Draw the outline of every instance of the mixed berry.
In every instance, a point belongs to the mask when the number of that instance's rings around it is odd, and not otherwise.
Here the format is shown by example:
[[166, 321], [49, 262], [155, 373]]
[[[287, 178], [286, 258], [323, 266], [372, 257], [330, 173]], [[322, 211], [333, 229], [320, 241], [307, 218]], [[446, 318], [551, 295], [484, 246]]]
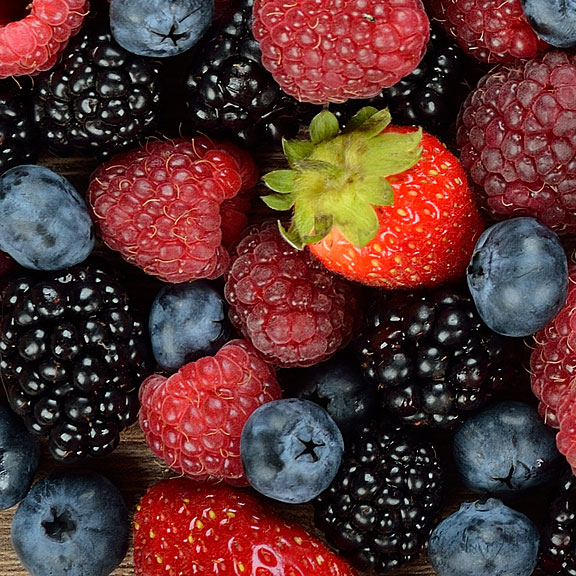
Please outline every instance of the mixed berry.
[[9, 565], [34, 576], [191, 576], [198, 574], [340, 576], [420, 574], [443, 576], [568, 576], [576, 573], [576, 252], [576, 10], [571, 3], [511, 0], [16, 0], [0, 5], [0, 520], [11, 525]]

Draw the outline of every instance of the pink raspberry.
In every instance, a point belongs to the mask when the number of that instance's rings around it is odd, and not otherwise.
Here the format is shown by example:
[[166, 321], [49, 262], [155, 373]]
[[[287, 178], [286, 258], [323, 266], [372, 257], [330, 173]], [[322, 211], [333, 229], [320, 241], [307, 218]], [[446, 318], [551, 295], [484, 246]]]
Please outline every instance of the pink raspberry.
[[52, 68], [72, 36], [78, 32], [89, 12], [89, 0], [33, 0], [23, 9], [22, 2], [14, 0], [4, 0], [0, 8], [0, 79], [12, 76], [33, 75]]
[[141, 386], [139, 422], [151, 451], [166, 463], [172, 470], [198, 480], [205, 481], [223, 480], [234, 485], [247, 485], [242, 466], [239, 449], [241, 432], [245, 422], [253, 411], [264, 403], [281, 397], [281, 391], [274, 370], [261, 359], [252, 346], [245, 341], [237, 339], [227, 343], [213, 356], [208, 356], [187, 364], [174, 374], [168, 377], [157, 374], [148, 377]]

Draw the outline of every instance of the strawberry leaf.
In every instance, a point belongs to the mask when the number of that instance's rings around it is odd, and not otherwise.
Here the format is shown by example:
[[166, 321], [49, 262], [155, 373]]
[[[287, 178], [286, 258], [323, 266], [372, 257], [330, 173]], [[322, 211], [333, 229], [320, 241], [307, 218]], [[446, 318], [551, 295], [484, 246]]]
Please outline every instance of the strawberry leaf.
[[261, 198], [268, 207], [274, 210], [279, 211], [285, 211], [291, 209], [294, 204], [294, 195], [287, 193], [289, 194], [273, 194], [269, 195], [261, 196]]
[[296, 230], [292, 224], [287, 230], [280, 221], [278, 221], [278, 225], [281, 236], [294, 248], [298, 250], [302, 250], [305, 244], [297, 230]]
[[312, 142], [303, 140], [283, 140], [282, 144], [284, 153], [290, 166], [292, 166], [296, 163], [309, 157], [314, 149], [314, 145]]
[[335, 225], [343, 236], [351, 243], [356, 246], [361, 247], [365, 246], [378, 232], [379, 224], [377, 213], [371, 205], [361, 203], [357, 203], [353, 206], [349, 206], [349, 210], [340, 210], [335, 219]]
[[355, 128], [355, 132], [360, 133], [366, 138], [371, 138], [377, 136], [389, 126], [391, 122], [391, 115], [388, 109], [386, 108], [368, 116], [364, 121]]
[[276, 170], [271, 172], [270, 172], [263, 177], [263, 180], [266, 186], [275, 192], [282, 194], [288, 194], [294, 192], [296, 173], [294, 170]]
[[366, 106], [357, 111], [349, 120], [344, 131], [345, 133], [354, 131], [377, 112], [377, 108]]
[[361, 202], [375, 206], [388, 206], [393, 204], [394, 194], [391, 184], [384, 178], [376, 175], [365, 178], [358, 193]]
[[310, 126], [310, 139], [312, 144], [315, 145], [327, 140], [329, 140], [337, 136], [340, 129], [337, 117], [332, 113], [326, 110], [323, 110], [312, 119]]

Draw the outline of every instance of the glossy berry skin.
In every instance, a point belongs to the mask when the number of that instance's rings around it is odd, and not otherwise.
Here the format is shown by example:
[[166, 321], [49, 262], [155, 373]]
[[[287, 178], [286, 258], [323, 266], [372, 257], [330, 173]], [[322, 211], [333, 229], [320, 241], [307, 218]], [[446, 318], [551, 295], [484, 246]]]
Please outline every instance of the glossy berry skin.
[[119, 489], [106, 477], [94, 472], [58, 471], [44, 477], [35, 483], [28, 494], [19, 505], [13, 517], [11, 528], [11, 537], [14, 548], [25, 569], [33, 576], [51, 576], [58, 574], [65, 576], [84, 576], [88, 574], [108, 575], [120, 564], [127, 552], [130, 534], [130, 524], [128, 508]]
[[135, 511], [133, 526], [135, 576], [166, 576], [170, 574], [189, 574], [191, 565], [198, 573], [245, 574], [269, 574], [276, 573], [312, 576], [355, 576], [356, 572], [346, 561], [335, 554], [318, 538], [305, 530], [301, 525], [282, 516], [249, 490], [242, 490], [222, 484], [210, 485], [185, 478], [173, 478], [160, 481], [150, 487], [141, 499]]
[[62, 156], [85, 155], [93, 157], [101, 161], [115, 153], [138, 145], [157, 128], [162, 102], [160, 65], [153, 60], [131, 54], [115, 42], [107, 24], [100, 24], [97, 20], [83, 28], [66, 48], [56, 65], [35, 80], [32, 101], [33, 120], [41, 141], [50, 151]]
[[261, 62], [261, 48], [252, 33], [252, 11], [255, 0], [241, 0], [234, 3], [203, 38], [195, 51], [194, 57], [186, 76], [186, 102], [193, 129], [202, 133], [233, 140], [248, 148], [261, 150], [271, 144], [279, 144], [282, 138], [292, 138], [296, 136], [301, 125], [301, 120], [309, 117], [316, 110], [315, 106], [299, 102], [284, 92]]
[[187, 51], [193, 47], [205, 33], [212, 21], [214, 13], [214, 4], [212, 0], [149, 0], [145, 3], [135, 0], [110, 0], [110, 22], [112, 33], [117, 42], [127, 50], [136, 54], [148, 57], [165, 58], [172, 57]]
[[562, 463], [562, 459], [556, 447], [554, 431], [542, 421], [535, 406], [519, 401], [501, 401], [493, 404], [472, 415], [458, 427], [453, 438], [453, 461], [463, 483], [471, 490], [503, 498], [517, 495], [545, 486], [554, 478]]
[[0, 406], [0, 452], [2, 456], [0, 460], [0, 510], [6, 510], [21, 501], [26, 495], [32, 483], [40, 461], [40, 443], [37, 437], [28, 431], [21, 419], [17, 417], [6, 403], [2, 402]]
[[252, 346], [243, 340], [236, 339], [228, 342], [217, 351], [214, 356], [206, 356], [184, 365], [176, 372], [168, 377], [156, 373], [145, 379], [140, 389], [140, 403], [139, 422], [147, 443], [154, 454], [172, 470], [197, 480], [213, 482], [223, 481], [236, 485], [247, 485], [240, 457], [240, 438], [243, 426], [251, 413], [261, 405], [281, 397], [281, 391], [274, 372], [259, 356]]
[[341, 3], [334, 1], [307, 3], [302, 1], [286, 4], [280, 1], [255, 0], [253, 32], [262, 49], [262, 62], [285, 92], [302, 101], [317, 104], [332, 102], [343, 102], [351, 98], [367, 98], [375, 96], [384, 88], [391, 86], [414, 69], [423, 56], [429, 36], [429, 20], [420, 0], [401, 0], [394, 3], [380, 2], [369, 5], [357, 0]]
[[522, 337], [532, 334], [545, 327], [561, 309], [565, 302], [568, 289], [568, 263], [565, 251], [557, 234], [534, 218], [517, 216], [492, 225], [482, 233], [477, 242], [467, 272], [467, 282], [478, 312], [486, 324], [494, 331], [507, 336]]
[[426, 438], [394, 424], [390, 419], [378, 418], [359, 428], [354, 438], [348, 441], [338, 473], [329, 487], [314, 502], [314, 523], [332, 545], [359, 570], [369, 573], [390, 571], [416, 558], [424, 548], [441, 507], [444, 493], [444, 474], [442, 466], [433, 446]]
[[472, 502], [464, 502], [457, 511], [444, 518], [435, 528], [431, 535], [428, 547], [428, 553], [431, 565], [438, 576], [476, 576], [480, 574], [489, 574], [493, 576], [531, 576], [536, 566], [538, 555], [539, 537], [537, 527], [527, 516], [505, 505], [498, 499], [491, 498]]
[[296, 398], [284, 398], [262, 405], [251, 414], [244, 425], [241, 436], [240, 451], [244, 471], [249, 484], [260, 493], [272, 499], [293, 504], [299, 504], [311, 501], [329, 486], [338, 470], [344, 448], [344, 442], [339, 428], [324, 408], [310, 401]]
[[542, 55], [498, 66], [481, 78], [462, 106], [458, 115], [456, 140], [460, 153], [460, 159], [474, 188], [478, 204], [492, 220], [521, 216], [532, 216], [561, 235], [573, 235], [576, 230], [576, 219], [571, 202], [575, 172], [576, 147], [574, 141], [576, 130], [574, 124], [576, 101], [573, 79], [576, 72], [576, 56], [568, 51], [550, 50]]
[[[408, 289], [425, 286], [431, 287], [458, 280], [464, 273], [476, 240], [485, 226], [476, 208], [473, 195], [467, 184], [467, 176], [457, 158], [433, 135], [423, 132], [421, 143], [423, 150], [420, 160], [411, 168], [388, 179], [394, 191], [393, 204], [375, 207], [379, 223], [378, 232], [365, 246], [359, 247], [346, 240], [335, 226], [321, 241], [309, 244], [310, 251], [330, 270], [357, 282], [386, 289]], [[402, 131], [397, 126], [390, 131]]]
[[321, 406], [327, 411], [338, 426], [344, 437], [352, 436], [364, 422], [371, 419], [375, 415], [377, 391], [376, 387], [363, 376], [359, 363], [350, 350], [346, 349], [337, 353], [329, 359], [319, 364], [299, 370], [292, 370], [282, 381], [283, 386], [288, 389], [291, 395], [303, 399], [315, 402]]
[[537, 0], [521, 0], [522, 8], [527, 19], [531, 26], [539, 37], [550, 45], [559, 48], [573, 48], [576, 44], [576, 4], [571, 0], [563, 2], [555, 1], [544, 2]]
[[192, 283], [172, 284], [164, 285], [156, 295], [150, 307], [148, 323], [152, 351], [159, 366], [168, 371], [175, 371], [185, 364], [203, 356], [212, 355], [230, 339], [231, 328], [227, 313], [227, 306], [221, 289], [216, 283], [206, 280], [198, 280]]
[[344, 279], [327, 271], [310, 253], [293, 248], [282, 238], [275, 223], [266, 222], [248, 227], [234, 249], [230, 268], [226, 276], [225, 296], [229, 306], [229, 315], [232, 323], [254, 346], [267, 361], [279, 367], [301, 367], [310, 366], [327, 359], [350, 342], [358, 325], [361, 302], [360, 294], [356, 286]]
[[226, 246], [239, 235], [238, 221], [242, 227], [245, 220], [246, 203], [241, 197], [253, 181], [256, 171], [253, 159], [226, 142], [223, 146], [202, 135], [192, 139], [158, 140], [114, 156], [98, 166], [91, 176], [88, 191], [89, 204], [101, 238], [113, 250], [118, 251], [127, 262], [166, 282], [175, 283], [187, 282], [201, 278], [214, 279], [221, 276], [228, 269], [230, 258]]
[[11, 256], [24, 267], [36, 270], [58, 270], [81, 263], [92, 253], [95, 243], [93, 225], [87, 205], [84, 199], [76, 189], [65, 177], [42, 165], [21, 165], [8, 170], [0, 176], [0, 217], [2, 221], [0, 232], [0, 248]]
[[501, 62], [512, 62], [517, 59], [529, 59], [548, 48], [547, 44], [539, 38], [528, 22], [521, 5], [521, 0], [506, 0], [502, 2], [497, 0], [462, 2], [455, 0], [426, 0], [425, 4], [432, 18], [440, 23], [451, 36], [456, 39], [463, 50], [471, 56], [481, 62], [493, 64]]
[[3, 313], [0, 328], [0, 370], [11, 408], [23, 419], [28, 429], [38, 436], [45, 438], [49, 454], [59, 462], [76, 463], [90, 456], [103, 456], [113, 451], [118, 444], [121, 431], [137, 420], [138, 402], [138, 384], [150, 372], [148, 342], [127, 293], [113, 273], [93, 262], [53, 273], [24, 271], [6, 278], [0, 289], [0, 302]]
[[89, 12], [90, 4], [89, 0], [63, 0], [56, 2], [41, 0], [34, 0], [27, 5], [25, 10], [21, 9], [22, 4], [18, 2], [5, 2], [0, 8], [0, 79], [15, 76], [35, 75], [52, 67], [71, 38], [78, 32]]

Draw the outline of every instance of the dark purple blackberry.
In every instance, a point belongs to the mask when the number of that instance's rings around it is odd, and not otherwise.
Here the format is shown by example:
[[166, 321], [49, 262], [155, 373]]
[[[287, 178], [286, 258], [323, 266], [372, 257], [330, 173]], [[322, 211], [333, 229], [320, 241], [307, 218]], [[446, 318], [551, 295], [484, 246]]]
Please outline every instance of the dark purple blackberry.
[[382, 108], [388, 106], [395, 124], [400, 125], [416, 125], [437, 136], [443, 137], [453, 128], [460, 105], [475, 84], [475, 80], [481, 76], [478, 64], [472, 62], [456, 43], [447, 38], [443, 30], [433, 23], [430, 32], [430, 38], [425, 55], [417, 67], [409, 74], [374, 98], [365, 100], [353, 100], [343, 104], [331, 105], [330, 109], [345, 123], [348, 118], [360, 108], [367, 105]]
[[383, 572], [408, 562], [418, 556], [424, 547], [435, 524], [443, 502], [444, 475], [442, 466], [433, 446], [408, 430], [382, 420], [371, 424], [366, 424], [345, 451], [339, 471], [331, 484], [314, 502], [314, 523], [325, 535], [328, 541], [359, 570]]
[[98, 456], [110, 453], [118, 444], [120, 432], [137, 419], [139, 385], [151, 369], [148, 343], [141, 322], [135, 317], [126, 292], [115, 277], [100, 266], [84, 264], [56, 272], [25, 271], [5, 280], [0, 290], [2, 313], [0, 328], [0, 371], [12, 409], [22, 417], [28, 429], [40, 437], [47, 437], [50, 453], [59, 461], [74, 462], [89, 456]]
[[259, 45], [252, 35], [252, 14], [253, 0], [237, 0], [232, 9], [217, 22], [217, 26], [202, 40], [186, 79], [187, 103], [193, 128], [210, 136], [225, 137], [251, 147], [261, 146], [296, 136], [300, 127], [300, 121], [308, 121], [319, 108], [308, 104], [302, 104], [282, 91], [269, 73], [261, 64], [261, 54]]
[[378, 386], [378, 402], [381, 408], [404, 423], [445, 428], [452, 428], [469, 413], [482, 407], [495, 392], [512, 389], [522, 381], [518, 340], [494, 333], [482, 321], [467, 290], [454, 287], [410, 293], [398, 292], [380, 293], [367, 310], [356, 344], [356, 349], [364, 376]]
[[12, 79], [0, 80], [0, 174], [13, 167], [22, 164], [31, 163], [35, 160], [39, 150], [38, 142], [32, 118], [30, 99], [30, 91], [26, 83], [26, 79], [22, 78], [20, 86]]
[[566, 469], [561, 476], [558, 485], [558, 489], [554, 493], [541, 529], [539, 566], [547, 576], [576, 576], [576, 478], [570, 470]]
[[160, 68], [154, 60], [129, 53], [113, 40], [108, 26], [87, 26], [72, 40], [59, 61], [52, 69], [37, 76], [33, 96], [34, 121], [47, 147], [55, 153], [64, 155], [85, 154], [103, 159], [118, 151], [137, 144], [157, 126], [160, 110]]

